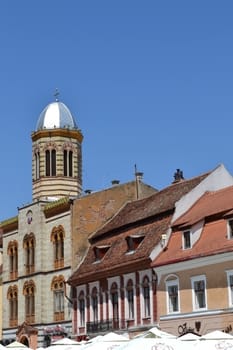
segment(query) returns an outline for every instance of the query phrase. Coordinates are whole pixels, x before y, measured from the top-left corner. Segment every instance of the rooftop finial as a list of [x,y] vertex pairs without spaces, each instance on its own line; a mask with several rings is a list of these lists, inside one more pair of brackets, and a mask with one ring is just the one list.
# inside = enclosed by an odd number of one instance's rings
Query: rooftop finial
[[58,101],[59,91],[57,87],[55,90],[55,93],[54,94],[56,102]]

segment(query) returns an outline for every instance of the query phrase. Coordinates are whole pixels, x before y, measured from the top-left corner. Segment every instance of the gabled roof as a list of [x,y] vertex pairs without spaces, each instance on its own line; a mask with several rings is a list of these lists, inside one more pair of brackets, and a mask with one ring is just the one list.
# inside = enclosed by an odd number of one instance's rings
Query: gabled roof
[[125,227],[131,224],[157,215],[161,213],[169,211],[174,209],[175,203],[184,195],[190,191],[209,175],[209,173],[206,173],[188,180],[182,180],[181,182],[175,183],[156,193],[144,199],[133,202],[127,203],[120,212],[115,215],[109,222],[91,236],[91,239],[94,239],[110,231],[117,229],[124,226]]
[[[152,267],[157,267],[189,260],[213,255],[233,251],[233,241],[227,237],[227,226],[226,217],[233,214],[233,186],[231,186],[217,191],[205,193],[188,211],[174,222],[174,231],[171,236],[167,246],[165,250],[159,254],[152,263]],[[182,249],[182,238],[183,228],[193,225],[202,220],[204,224],[200,237],[194,245],[189,249]],[[208,221],[203,219],[208,218]]]
[[[96,261],[95,256],[95,246],[94,244],[89,248],[86,256],[83,262],[70,278],[69,277],[68,283],[72,284],[77,282],[81,284],[88,281],[94,281],[103,278],[103,276],[113,276],[116,274],[133,271],[136,265],[140,268],[148,268],[150,263],[149,257],[152,250],[159,242],[161,234],[166,230],[169,225],[171,219],[171,215],[169,216],[165,216],[159,220],[131,228],[127,231],[123,230],[119,231],[117,235],[104,237],[97,243],[103,245],[109,246],[109,248],[104,256],[101,260]],[[128,252],[127,237],[138,233],[144,233],[144,238],[137,248],[134,252]]]
[[[126,204],[118,214],[102,228],[95,233],[90,239],[91,246],[90,246],[86,256],[78,268],[70,278],[68,282],[71,284],[81,284],[85,282],[99,279],[104,276],[109,276],[126,271],[134,270],[136,265],[139,269],[148,268],[150,265],[150,255],[155,246],[159,243],[161,235],[169,228],[176,201],[199,184],[204,179],[209,175],[207,173],[189,180],[182,180],[181,182],[173,184],[147,198]],[[134,252],[127,253],[127,237],[140,234],[145,237]],[[110,247],[101,261],[95,262],[94,248],[96,244],[100,245],[110,245]]]
[[233,208],[233,186],[229,186],[229,187],[216,191],[211,192],[207,192],[185,213],[174,222],[172,226],[175,227],[187,227],[192,225],[200,221],[205,218],[218,214],[225,213],[229,213],[230,216]]

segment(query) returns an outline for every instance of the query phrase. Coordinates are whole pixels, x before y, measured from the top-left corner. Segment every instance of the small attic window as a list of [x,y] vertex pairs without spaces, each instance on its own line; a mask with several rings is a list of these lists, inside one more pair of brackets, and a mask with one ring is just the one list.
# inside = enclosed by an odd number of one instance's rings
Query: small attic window
[[191,248],[191,233],[188,229],[187,231],[184,231],[183,234],[183,249],[187,249]]
[[228,237],[229,239],[233,239],[233,219],[232,218],[228,220]]
[[97,262],[101,261],[109,249],[110,247],[110,245],[105,245],[103,246],[95,246],[94,248],[95,262]]
[[126,237],[127,247],[127,253],[131,253],[135,251],[138,247],[139,245],[143,240],[144,239],[144,235],[131,235]]

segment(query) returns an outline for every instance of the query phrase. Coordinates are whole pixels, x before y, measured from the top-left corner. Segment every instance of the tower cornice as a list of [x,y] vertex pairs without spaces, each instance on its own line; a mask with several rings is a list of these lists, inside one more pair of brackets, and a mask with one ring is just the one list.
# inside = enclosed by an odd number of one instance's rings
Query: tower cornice
[[59,136],[71,138],[75,139],[80,143],[82,143],[83,137],[81,130],[77,129],[65,129],[57,128],[55,129],[45,129],[36,131],[31,134],[32,141],[36,141],[39,139],[45,138],[48,137],[54,137]]

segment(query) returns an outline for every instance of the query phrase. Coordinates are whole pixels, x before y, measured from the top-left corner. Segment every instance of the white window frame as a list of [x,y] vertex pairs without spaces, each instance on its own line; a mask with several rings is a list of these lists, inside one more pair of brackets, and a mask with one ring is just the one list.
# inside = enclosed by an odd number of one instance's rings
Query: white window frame
[[[206,280],[206,276],[204,275],[200,275],[191,278],[192,293],[192,297],[193,309],[194,311],[207,310],[207,291]],[[196,282],[200,282],[203,281],[204,283],[204,290],[205,306],[203,307],[198,307],[197,296],[195,290],[195,284]]]
[[233,305],[233,286],[231,289],[231,284],[230,282],[231,276],[233,280],[233,270],[229,270],[228,272],[227,270],[227,278],[228,294],[228,298],[229,306],[232,307]]
[[[124,300],[125,308],[125,315],[127,320],[135,320],[136,318],[136,294],[135,283],[136,285],[135,278],[135,274],[133,273],[128,274],[124,275],[124,282],[125,296]],[[133,304],[134,310],[133,309],[134,318],[130,317],[129,308],[128,298],[127,287],[128,281],[131,279],[133,283]]]
[[113,309],[111,297],[111,287],[113,283],[116,283],[118,291],[118,315],[119,321],[122,317],[121,305],[120,292],[120,278],[119,276],[115,276],[115,277],[108,278],[108,286],[109,296],[108,300],[109,316],[110,319],[113,319]]
[[[179,313],[180,311],[180,292],[179,285],[179,281],[177,278],[172,280],[167,280],[166,283],[166,292],[167,308],[167,312],[168,314],[172,314]],[[171,309],[172,303],[169,301],[171,300],[169,294],[169,287],[171,287],[173,286],[177,287],[177,298],[178,308],[177,310],[173,310]]]
[[230,221],[232,221],[233,223],[233,218],[229,218],[227,221],[227,235],[228,239],[233,239],[233,228],[231,228]]
[[[191,249],[192,247],[192,237],[191,230],[184,230],[182,234],[182,242],[183,250]],[[187,233],[188,232],[189,234],[190,242],[190,246],[188,247],[185,246],[185,240],[184,236],[186,232]]]

